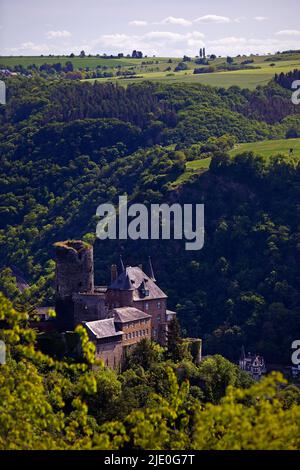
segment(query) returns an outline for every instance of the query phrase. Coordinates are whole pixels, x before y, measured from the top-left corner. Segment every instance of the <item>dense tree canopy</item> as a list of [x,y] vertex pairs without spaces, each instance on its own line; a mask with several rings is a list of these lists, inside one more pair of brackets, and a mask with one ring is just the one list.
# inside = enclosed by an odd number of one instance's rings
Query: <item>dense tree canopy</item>
[[[76,331],[81,338],[83,355],[81,364],[68,360],[57,361],[39,352],[36,348],[36,332],[27,327],[28,314],[17,312],[1,293],[0,302],[1,340],[5,341],[7,348],[7,363],[0,366],[0,449],[12,450],[51,449],[105,449],[109,450],[136,449],[164,450],[217,449],[300,449],[300,417],[299,394],[288,387],[280,375],[272,375],[255,385],[241,381],[241,373],[237,367],[218,356],[203,362],[199,368],[193,364],[164,362],[161,352],[156,351],[156,362],[139,365],[139,356],[132,360],[132,368],[119,375],[95,362],[93,345],[89,343],[84,328]],[[213,403],[207,403],[202,399],[201,387],[210,401],[210,393],[214,396]],[[157,347],[143,344],[145,348]]]

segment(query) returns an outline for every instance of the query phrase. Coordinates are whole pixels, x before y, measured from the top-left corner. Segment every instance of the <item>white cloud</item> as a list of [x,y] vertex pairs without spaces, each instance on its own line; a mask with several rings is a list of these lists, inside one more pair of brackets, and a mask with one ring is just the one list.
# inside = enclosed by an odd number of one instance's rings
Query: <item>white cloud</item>
[[46,34],[47,38],[49,39],[64,38],[68,38],[72,36],[72,35],[69,31],[63,30],[59,31],[55,31],[51,30],[53,31],[48,31]]
[[238,18],[234,18],[233,21],[236,23],[242,23],[240,22],[244,20],[247,18],[243,17],[236,17]]
[[218,55],[227,56],[227,55],[234,56],[241,54],[262,54],[274,53],[280,50],[286,50],[299,48],[299,41],[294,38],[253,38],[239,37],[231,36],[213,40],[207,41],[207,53],[214,53]]
[[276,35],[285,36],[300,36],[300,30],[281,30],[276,33]]
[[87,50],[92,53],[102,53],[100,52],[113,53],[123,52],[126,54],[131,53],[133,49],[142,50],[144,54],[150,55],[181,56],[185,54],[194,55],[198,52],[199,48],[205,46],[204,41],[204,34],[198,31],[194,31],[185,33],[178,33],[170,31],[151,31],[144,34],[138,35],[117,34],[103,35],[90,43],[90,50]]
[[65,44],[55,45],[55,46],[44,43],[35,43],[32,41],[27,41],[22,43],[16,47],[4,48],[1,50],[1,54],[6,55],[27,55],[29,56],[42,55],[46,56],[50,54],[57,55],[64,55],[73,52],[78,55],[82,50],[88,51],[88,45],[84,44],[77,46],[66,46]]
[[147,24],[147,21],[141,20],[132,20],[134,21],[130,21],[129,24],[131,26],[147,26],[148,22]]
[[257,16],[253,18],[255,21],[261,22],[265,21],[269,19],[268,17],[261,16]]
[[187,26],[192,25],[192,21],[182,18],[172,17],[174,16],[170,16],[162,20],[161,24],[169,24],[183,26]]
[[229,17],[220,16],[216,15],[205,15],[193,20],[197,23],[218,23],[216,24],[223,23],[228,23],[231,21]]
[[22,43],[17,47],[10,48],[9,51],[12,54],[28,54],[32,53],[33,54],[50,54],[50,50],[47,44],[37,44],[31,41],[27,41]]

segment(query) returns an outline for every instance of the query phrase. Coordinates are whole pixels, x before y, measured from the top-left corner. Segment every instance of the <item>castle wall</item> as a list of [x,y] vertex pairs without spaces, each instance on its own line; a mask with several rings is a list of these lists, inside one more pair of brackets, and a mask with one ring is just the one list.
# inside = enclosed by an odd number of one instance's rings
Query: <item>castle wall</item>
[[121,307],[126,306],[134,306],[133,299],[133,291],[127,291],[112,289],[108,289],[106,296],[107,301],[107,305],[108,305],[110,309],[113,308]]
[[105,296],[97,294],[73,294],[74,310],[74,320],[75,326],[85,321],[94,321],[103,319],[107,318],[108,312],[105,302]]
[[106,366],[115,369],[119,369],[122,363],[123,359],[123,346],[121,341],[97,340],[96,343],[96,357],[103,360]]

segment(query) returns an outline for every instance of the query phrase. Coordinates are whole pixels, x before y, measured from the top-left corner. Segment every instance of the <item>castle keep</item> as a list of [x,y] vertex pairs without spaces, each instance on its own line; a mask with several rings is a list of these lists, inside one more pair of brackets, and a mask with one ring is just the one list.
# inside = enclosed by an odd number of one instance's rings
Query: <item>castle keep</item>
[[95,344],[97,357],[102,358],[107,366],[115,368],[121,364],[128,351],[132,348],[142,339],[146,338],[157,342],[162,345],[166,345],[168,323],[176,314],[167,309],[167,295],[157,286],[150,258],[149,260],[148,276],[140,267],[125,267],[121,261],[121,273],[115,264],[111,268],[111,278],[109,286],[94,286],[94,275],[93,247],[82,241],[67,241],[56,243],[56,293],[55,298],[56,320],[56,327],[60,332],[73,331],[78,324],[83,324],[86,328],[90,338]]

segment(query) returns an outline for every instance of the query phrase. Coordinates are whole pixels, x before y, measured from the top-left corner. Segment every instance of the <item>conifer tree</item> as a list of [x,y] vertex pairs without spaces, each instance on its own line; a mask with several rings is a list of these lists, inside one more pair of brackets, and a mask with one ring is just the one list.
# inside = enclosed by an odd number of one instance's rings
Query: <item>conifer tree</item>
[[167,339],[167,345],[168,357],[174,361],[176,362],[181,360],[183,357],[182,343],[181,330],[180,325],[176,317],[172,319],[168,326]]

